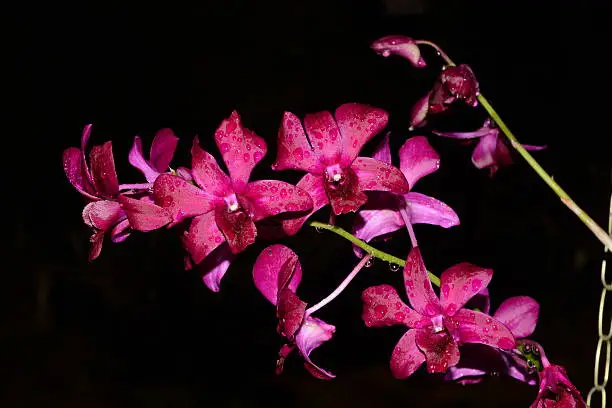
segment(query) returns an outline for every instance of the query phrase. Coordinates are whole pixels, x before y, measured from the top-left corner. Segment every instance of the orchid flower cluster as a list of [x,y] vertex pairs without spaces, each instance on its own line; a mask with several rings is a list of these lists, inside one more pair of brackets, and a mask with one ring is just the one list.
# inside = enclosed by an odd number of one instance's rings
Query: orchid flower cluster
[[[367,327],[404,325],[407,329],[391,353],[390,370],[397,379],[408,378],[424,364],[426,372],[443,374],[444,379],[470,385],[491,374],[504,374],[530,385],[540,385],[533,407],[587,407],[562,366],[550,364],[541,345],[527,338],[535,331],[540,305],[531,297],[519,296],[508,298],[491,314],[488,286],[494,271],[465,262],[451,266],[438,278],[427,270],[412,225],[423,223],[449,228],[459,225],[459,216],[446,203],[412,190],[420,179],[438,170],[441,159],[424,135],[409,137],[398,150],[399,167],[395,167],[388,134],[381,135],[389,120],[386,111],[361,103],[345,103],[332,112],[323,111],[299,117],[287,111],[283,116],[277,138],[277,157],[271,166],[276,172],[288,169],[306,172],[296,185],[279,180],[251,180],[252,169],[267,156],[266,141],[244,125],[236,111],[222,121],[213,135],[223,163],[201,148],[197,136],[192,141],[190,167],[170,167],[179,140],[170,129],[161,129],[153,139],[148,157],[144,153],[141,139],[136,136],[128,157],[129,163],[142,173],[143,180],[130,184],[119,184],[110,140],[87,151],[92,125],[85,126],[79,147],[65,149],[62,162],[69,181],[86,200],[81,218],[91,229],[89,260],[98,258],[107,234],[114,243],[126,240],[132,231],[146,232],[162,228],[174,228],[178,233],[185,252],[185,269],[198,266],[206,286],[215,293],[222,289],[222,280],[233,260],[260,238],[296,235],[314,213],[330,204],[330,224],[334,224],[335,217],[354,212],[353,234],[332,225],[317,223],[351,238],[356,265],[339,287],[320,302],[311,304],[296,294],[304,273],[296,252],[277,242],[264,249],[253,264],[252,275],[257,290],[276,307],[277,331],[284,340],[276,364],[278,374],[282,372],[285,359],[295,350],[303,358],[305,367],[315,378],[330,379],[335,375],[311,361],[311,352],[334,336],[335,327],[315,316],[316,312],[337,297],[371,258],[398,259],[375,249],[366,243],[381,238],[387,239],[399,230],[407,229],[412,244],[405,260],[396,262],[404,267],[400,282],[406,291],[403,297],[391,283],[370,287],[362,292],[362,319]],[[477,107],[479,88],[474,72],[465,64],[443,68],[431,91],[416,103],[411,116],[411,129],[425,125],[429,116],[445,111],[458,100]],[[488,168],[491,174],[512,161],[507,145],[489,119],[480,130],[464,133],[444,133],[433,130],[432,134],[461,139],[479,139],[471,160],[477,168]],[[409,60],[418,69],[426,66],[417,41],[401,36],[388,36],[375,41],[371,47],[382,56],[399,55]],[[381,139],[372,157],[359,156],[364,145],[380,133]],[[523,146],[537,151],[545,146]]]

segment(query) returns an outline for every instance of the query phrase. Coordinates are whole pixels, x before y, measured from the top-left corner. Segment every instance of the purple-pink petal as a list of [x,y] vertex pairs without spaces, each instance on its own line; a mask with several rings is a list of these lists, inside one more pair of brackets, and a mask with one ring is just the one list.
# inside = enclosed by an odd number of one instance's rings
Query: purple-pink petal
[[82,151],[75,147],[71,147],[63,150],[63,165],[66,176],[70,182],[81,194],[89,199],[94,200],[98,199],[92,186],[89,181],[86,168],[86,164],[84,161]]
[[412,189],[419,179],[436,171],[440,165],[440,157],[429,143],[426,137],[422,136],[416,136],[407,140],[401,147],[399,151],[400,168]]
[[428,93],[417,101],[413,106],[411,110],[410,117],[410,130],[413,130],[414,128],[424,126],[426,123],[426,118],[429,111],[429,100],[432,92],[428,92]]
[[192,167],[191,174],[197,185],[202,188],[202,194],[206,195],[211,199],[220,199],[233,192],[230,179],[221,169],[213,156],[199,147],[199,141],[198,137],[194,137],[191,151],[192,157]]
[[320,163],[325,166],[331,165],[339,163],[342,155],[343,141],[336,122],[329,111],[322,111],[316,113],[306,114],[304,118],[304,126],[312,146],[315,151]]
[[409,37],[398,35],[391,35],[380,38],[372,43],[371,47],[375,52],[384,57],[388,57],[393,54],[400,56],[410,61],[410,62],[414,67],[421,68],[426,66],[426,61],[422,58],[418,44],[413,39]]
[[214,212],[211,211],[193,218],[188,230],[184,232],[181,238],[184,247],[191,256],[194,262],[198,264],[204,260],[210,253],[226,240],[217,226],[215,219]]
[[499,142],[498,137],[498,131],[493,131],[480,138],[478,143],[473,152],[472,157],[472,161],[475,166],[480,169],[494,166],[497,167],[504,163],[499,163],[499,159],[500,157],[507,162],[512,162],[507,149],[502,143],[502,149],[506,149],[500,154],[498,147]]
[[153,183],[159,174],[160,172],[156,169],[151,166],[144,156],[142,147],[142,143],[141,139],[137,136],[135,136],[134,141],[129,153],[128,158],[129,163],[134,167],[141,171],[149,183]]
[[495,131],[489,127],[490,123],[488,119],[483,126],[475,131],[469,132],[442,132],[434,130],[432,131],[435,135],[445,137],[457,139],[470,139],[483,137]]
[[308,214],[298,217],[286,220],[283,220],[283,230],[289,235],[293,235],[297,233],[307,219],[315,212],[324,206],[330,203],[325,190],[323,177],[308,173],[297,183],[296,187],[301,189],[307,192],[311,198],[313,203],[313,207]]
[[307,370],[316,377],[322,379],[330,379],[336,377],[332,373],[321,368],[312,362],[310,358],[311,352],[325,342],[331,339],[335,331],[335,327],[317,318],[307,316],[295,337],[295,344],[305,360]]
[[506,350],[515,348],[516,343],[511,332],[504,324],[492,317],[483,313],[467,309],[460,309],[454,316],[446,319],[445,323],[450,330],[460,343],[479,343]]
[[220,284],[222,279],[229,267],[235,257],[231,252],[227,244],[222,244],[214,250],[210,255],[206,257],[202,263],[196,267],[202,276],[202,280],[209,289],[214,292],[219,292],[220,288]]
[[[280,244],[276,244],[268,247],[262,251],[256,260],[253,269],[253,279],[256,287],[270,302],[276,305],[277,303],[279,287],[279,278],[281,274],[290,276],[288,283],[282,282],[281,284],[295,293],[302,277],[302,270],[297,255],[289,248]],[[282,269],[293,266],[289,274]],[[292,259],[294,263],[289,263]]]
[[416,334],[418,330],[411,329],[404,334],[396,345],[392,353],[390,364],[390,366],[393,376],[398,379],[403,379],[408,377],[411,375],[422,365],[425,360],[425,356],[418,347],[415,340]]
[[100,255],[103,245],[104,235],[105,235],[104,231],[95,231],[91,236],[89,240],[90,241],[90,245],[88,257],[88,260],[91,261],[95,260]]
[[396,231],[405,226],[403,219],[398,211],[394,209],[373,209],[369,210],[361,209],[357,215],[355,221],[354,235],[358,238],[366,242],[368,242],[374,238],[383,235]]
[[385,284],[367,288],[362,294],[363,307],[362,318],[367,327],[382,327],[403,324],[409,327],[419,327],[429,322],[429,319],[425,318],[413,310],[402,301],[394,287]]
[[312,209],[313,203],[308,193],[301,189],[286,182],[275,180],[259,180],[248,184],[242,194],[249,202],[252,213],[253,221],[258,221],[262,219],[282,213],[288,212],[305,211]]
[[215,203],[211,201],[209,195],[199,188],[179,177],[168,174],[162,174],[156,180],[153,187],[153,195],[156,204],[168,210],[172,218],[176,222],[211,211],[214,207]]
[[359,157],[352,163],[352,168],[357,176],[359,187],[363,191],[389,191],[398,194],[404,194],[409,191],[410,186],[403,173],[397,168],[391,165],[375,159],[367,157]]
[[458,345],[448,333],[444,331],[435,333],[430,330],[423,329],[416,331],[415,341],[418,347],[425,355],[427,371],[430,373],[445,373],[449,367],[454,366],[459,362],[460,356]]
[[168,128],[163,128],[157,132],[152,142],[150,152],[150,163],[159,173],[166,172],[173,157],[179,140],[174,134],[172,130]]
[[171,222],[172,218],[167,210],[159,206],[147,199],[134,199],[123,195],[119,197],[119,202],[122,209],[126,214],[130,224],[133,229],[141,231],[149,231],[157,229]]
[[277,157],[275,163],[271,166],[275,170],[296,169],[319,174],[322,170],[317,160],[316,154],[309,142],[299,118],[295,115],[289,112],[285,112],[282,121],[278,136],[277,153]]
[[113,198],[119,193],[119,185],[115,168],[111,141],[107,141],[102,145],[94,146],[90,152],[90,171],[93,179],[93,183],[96,190],[100,195],[106,198]]
[[392,159],[390,145],[390,132],[387,132],[384,137],[375,149],[372,155],[372,158],[388,164],[392,164]]
[[452,316],[468,302],[469,300],[483,289],[487,287],[492,277],[493,270],[484,268],[465,262],[452,266],[443,272],[440,278],[440,302],[447,316]]
[[85,224],[98,230],[105,231],[109,230],[123,218],[125,218],[124,214],[121,210],[119,202],[107,200],[101,200],[99,201],[95,201],[90,203],[85,206],[82,212],[82,217]]
[[358,155],[362,148],[370,139],[381,131],[387,124],[388,120],[388,116],[387,112],[381,109],[366,105],[357,103],[347,103],[338,107],[335,112],[335,117],[342,139],[342,155],[343,163],[347,164],[353,161]]
[[438,298],[433,290],[428,274],[418,247],[413,247],[407,258],[403,273],[405,286],[410,303],[414,309],[421,314],[430,317],[437,315],[442,311],[440,303]]
[[257,234],[257,230],[253,221],[246,211],[240,209],[236,211],[229,211],[223,206],[219,206],[214,212],[217,225],[223,234],[233,254],[239,253],[255,242]]
[[[296,333],[301,326],[304,320],[307,304],[300,299],[292,290],[279,285],[280,289],[278,293],[277,310],[278,323],[277,328],[278,333],[291,342],[294,340]],[[283,268],[293,268],[290,264],[295,265],[296,261],[290,259],[285,263],[287,266]]]
[[129,236],[132,230],[129,219],[126,218],[115,225],[112,229],[110,234],[112,242],[117,243],[124,242]]
[[515,338],[525,338],[531,335],[535,329],[538,320],[539,310],[539,305],[533,298],[526,296],[517,296],[506,299],[498,308],[493,317],[503,323],[511,331]]
[[215,133],[215,140],[228,170],[235,190],[239,192],[242,187],[247,184],[251,173],[256,164],[263,158],[267,151],[267,147],[265,141],[247,128],[243,127],[239,114],[234,110],[229,118],[225,119],[220,125]]
[[411,192],[404,195],[406,211],[409,215],[412,224],[422,223],[436,225],[446,228],[459,225],[460,221],[458,216],[453,209],[444,203],[436,199],[419,193]]

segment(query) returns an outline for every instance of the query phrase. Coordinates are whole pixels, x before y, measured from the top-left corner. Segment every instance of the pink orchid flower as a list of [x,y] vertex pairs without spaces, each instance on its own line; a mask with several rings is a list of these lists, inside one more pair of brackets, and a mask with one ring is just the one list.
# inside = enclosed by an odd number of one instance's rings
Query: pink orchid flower
[[86,148],[91,132],[91,124],[84,128],[82,135],[80,148],[72,147],[65,149],[63,153],[63,162],[64,170],[69,181],[86,199],[88,203],[84,208],[82,214],[83,221],[93,230],[90,240],[89,260],[95,260],[101,252],[105,234],[110,231],[111,239],[115,242],[123,242],[129,235],[129,222],[118,201],[119,193],[119,185],[114,163],[112,148],[112,142],[108,141],[102,145],[93,146],[89,153],[89,165],[86,159]]
[[149,159],[144,158],[141,137],[135,136],[133,144],[128,157],[129,163],[142,172],[148,183],[153,184],[158,176],[163,173],[168,171],[170,163],[174,155],[179,139],[174,134],[171,129],[165,128],[159,130],[156,134],[152,142],[150,150]]
[[419,47],[413,39],[409,37],[398,35],[391,35],[380,38],[372,43],[371,47],[375,52],[384,57],[388,57],[391,55],[398,55],[408,60],[414,67],[421,68],[426,66],[426,61],[422,58]]
[[502,349],[511,349],[515,347],[515,341],[510,331],[499,321],[483,313],[463,308],[470,299],[487,287],[492,277],[492,270],[483,268],[467,263],[461,263],[447,269],[441,276],[441,293],[439,298],[434,292],[418,247],[413,247],[408,256],[404,270],[404,279],[408,298],[413,309],[406,305],[400,298],[396,290],[391,285],[380,285],[366,289],[362,295],[364,305],[362,317],[367,327],[379,327],[402,324],[410,328],[396,345],[391,358],[391,371],[396,378],[405,378],[411,375],[425,362],[429,373],[442,373],[459,362],[459,346],[465,343],[479,343]]
[[326,341],[330,340],[335,331],[335,327],[307,314],[306,309],[307,304],[296,295],[296,291],[301,281],[302,275],[302,269],[297,255],[289,248],[279,244],[268,246],[260,253],[253,267],[253,279],[258,290],[273,304],[277,307],[277,316],[279,320],[277,331],[289,342],[281,347],[277,364],[277,375],[282,372],[285,359],[296,348],[305,360],[304,366],[315,377],[321,379],[330,379],[335,377],[333,374],[321,368],[312,362],[310,355],[312,351]]
[[[354,224],[355,235],[362,240],[368,242],[376,237],[387,234],[406,227],[406,221],[412,224],[423,223],[437,225],[448,228],[459,224],[459,217],[450,207],[438,200],[420,193],[412,192],[400,195],[384,192],[372,192],[367,204],[359,211]],[[399,151],[400,169],[408,181],[411,190],[419,179],[436,171],[440,164],[439,156],[424,136],[416,136],[407,140]],[[389,135],[387,134],[374,153],[373,158],[391,165],[391,154],[389,142]],[[361,253],[358,247],[354,246],[354,250],[357,255]]]
[[543,352],[541,358],[544,368],[539,373],[540,382],[538,396],[529,408],[588,408],[576,387],[570,381],[564,367],[550,363]]
[[368,200],[364,191],[389,191],[399,194],[408,193],[409,184],[400,170],[388,164],[369,157],[357,157],[363,145],[386,126],[388,118],[386,111],[365,105],[354,103],[347,103],[337,108],[334,119],[330,112],[325,111],[306,115],[304,119],[305,132],[299,119],[291,113],[285,112],[278,137],[278,152],[276,161],[272,166],[274,170],[293,169],[303,170],[309,172],[296,185],[307,191],[313,199],[314,206],[308,214],[296,219],[284,221],[283,226],[287,234],[293,235],[313,213],[327,204],[331,204],[332,210],[336,215],[355,211]]
[[[490,176],[494,175],[500,167],[509,165],[513,162],[508,148],[504,142],[505,138],[500,137],[500,130],[493,126],[490,118],[487,118],[481,128],[473,132],[443,132],[433,131],[435,135],[458,139],[472,139],[479,138],[478,143],[472,155],[472,162],[478,169],[489,168]],[[535,151],[546,149],[547,146],[525,145],[522,145],[526,150]]]
[[[153,187],[154,207],[166,210],[171,218],[170,227],[186,219],[191,219],[191,223],[183,235],[182,242],[194,263],[199,264],[216,249],[226,255],[221,257],[204,276],[203,281],[212,291],[219,291],[221,280],[230,264],[232,254],[240,253],[255,241],[258,232],[255,222],[281,213],[307,211],[312,208],[312,201],[308,193],[286,182],[275,180],[248,181],[254,167],[264,156],[267,150],[264,140],[242,125],[238,113],[234,111],[229,118],[224,120],[216,131],[215,140],[225,164],[229,171],[229,176],[223,172],[212,155],[200,148],[197,136],[192,147],[192,174],[195,185],[176,175],[162,174],[157,177]],[[151,216],[151,206],[139,212],[134,209],[129,212],[135,217]],[[129,201],[132,206],[137,207],[141,202]]]
[[[479,344],[467,344],[461,350],[461,359],[456,367],[450,367],[445,377],[446,380],[456,380],[463,384],[479,383],[485,375],[494,373],[501,374],[506,374],[530,385],[535,385],[537,378],[534,368],[529,366],[525,360],[515,355],[513,351],[509,352]],[[518,296],[509,298],[502,302],[492,318],[502,323],[510,330],[515,339],[524,339],[533,333],[537,324],[539,312],[539,304],[532,298],[525,296]]]

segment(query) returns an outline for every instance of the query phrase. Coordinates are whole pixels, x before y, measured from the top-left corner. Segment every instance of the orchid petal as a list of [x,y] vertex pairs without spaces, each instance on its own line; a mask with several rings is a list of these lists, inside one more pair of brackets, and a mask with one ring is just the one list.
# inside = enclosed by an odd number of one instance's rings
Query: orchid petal
[[188,181],[192,181],[193,179],[192,171],[189,169],[184,167],[180,167],[175,170],[176,175]]
[[389,285],[384,284],[368,288],[363,292],[361,298],[364,303],[362,317],[367,327],[382,327],[403,324],[411,328],[423,326],[423,322],[428,323],[429,319],[425,318],[413,310],[401,300],[395,288]]
[[493,270],[484,268],[465,262],[452,266],[443,272],[440,278],[440,302],[447,316],[452,316],[468,302],[469,300],[483,289],[487,287],[492,277]]
[[306,211],[311,210],[313,206],[313,202],[308,193],[301,189],[286,182],[275,180],[259,180],[248,184],[245,189],[242,195],[247,199],[251,205],[249,209],[253,212],[252,216],[254,221],[258,221],[264,218],[287,212]]
[[172,218],[166,209],[146,200],[140,200],[120,195],[119,200],[121,207],[126,214],[130,224],[133,229],[141,231],[149,231],[157,229],[171,222]]
[[470,309],[476,310],[484,313],[489,315],[490,309],[490,297],[488,288],[484,288],[467,302],[464,307]]
[[314,213],[324,206],[330,203],[325,190],[323,178],[312,174],[308,173],[297,183],[296,187],[306,191],[310,196],[313,202],[313,207],[308,214],[293,219],[283,220],[283,230],[289,235],[293,235],[297,233],[307,219]]
[[229,212],[225,208],[219,207],[214,211],[216,223],[227,241],[233,254],[241,252],[249,246],[254,243],[257,235],[257,230],[253,221],[245,211],[241,210]]
[[111,239],[113,243],[120,243],[125,241],[129,236],[132,230],[129,219],[124,219],[118,223],[112,228],[111,233]]
[[434,130],[431,132],[435,135],[445,137],[457,139],[470,139],[483,137],[488,135],[496,131],[487,126],[483,126],[475,131],[469,132],[442,132]]
[[401,147],[399,151],[400,168],[412,189],[419,179],[436,171],[440,165],[440,157],[429,143],[426,137],[422,136],[416,136],[407,140]]
[[263,158],[267,151],[267,147],[265,141],[247,128],[243,127],[238,113],[234,110],[229,118],[225,119],[220,125],[215,133],[215,140],[228,170],[235,190],[240,190],[243,186],[247,184],[251,173],[256,164]]
[[396,231],[406,225],[400,214],[397,210],[389,209],[383,209],[363,210],[363,209],[358,212],[355,222],[354,235],[358,238],[366,242],[370,241],[376,237]]
[[71,147],[63,150],[63,165],[65,173],[69,181],[77,190],[80,193],[84,196],[92,200],[98,200],[92,187],[89,183],[85,169],[86,164],[84,162],[82,151],[75,147]]
[[[253,279],[256,287],[268,301],[276,305],[278,298],[280,275],[290,275],[290,281],[283,286],[295,292],[302,279],[302,269],[297,256],[291,249],[283,245],[276,244],[268,247],[262,251],[256,260],[253,269]],[[285,269],[291,267],[292,271],[282,271]],[[295,260],[292,266],[289,260]]]
[[[361,189],[359,185],[359,180],[357,175],[353,168],[349,167],[345,169],[341,169],[339,167],[332,169],[326,169],[324,185],[326,193],[332,208],[333,213],[336,215],[357,211],[361,206],[367,202],[367,195]],[[340,175],[340,179],[336,182],[337,175]]]
[[392,159],[390,145],[390,132],[387,133],[375,149],[374,153],[372,154],[372,158],[388,164],[392,164]]
[[133,144],[128,156],[128,160],[131,165],[141,171],[149,183],[153,183],[159,174],[160,173],[157,169],[153,168],[149,162],[145,158],[143,152],[141,139],[137,136],[135,136]]
[[403,271],[406,289],[410,303],[415,310],[421,314],[429,317],[433,316],[441,312],[441,305],[433,289],[419,249],[418,247],[413,247],[407,257],[405,266]]
[[356,158],[364,145],[387,125],[388,120],[388,116],[387,112],[381,109],[366,105],[357,103],[346,103],[337,108],[334,115],[342,138],[343,149],[342,154],[344,162],[348,164]]
[[197,185],[203,189],[203,193],[209,196],[211,199],[224,197],[232,192],[230,179],[221,169],[213,156],[199,147],[199,138],[196,136],[193,141],[191,152],[192,156],[192,175]]
[[447,371],[448,367],[454,366],[460,361],[460,355],[458,345],[448,333],[444,331],[437,333],[427,330],[417,330],[415,341],[419,348],[425,355],[427,370],[430,373],[443,373]]
[[166,172],[173,157],[179,140],[174,134],[172,130],[168,128],[158,130],[155,135],[150,148],[150,162],[151,166],[161,173]]
[[88,257],[88,260],[91,261],[95,260],[100,255],[103,245],[104,235],[104,231],[97,231],[92,234],[89,240],[90,241],[90,245]]
[[325,111],[305,115],[304,120],[304,126],[312,146],[320,162],[325,165],[330,165],[339,163],[343,147],[342,137],[335,121],[330,112]]
[[90,169],[96,191],[101,195],[107,198],[115,197],[119,191],[119,185],[115,168],[112,150],[112,142],[108,141],[102,145],[94,146],[90,152]]
[[417,127],[420,127],[426,124],[426,118],[429,111],[429,100],[432,92],[428,92],[426,95],[419,99],[411,109],[410,118],[410,131]]
[[531,145],[521,144],[522,146],[525,150],[534,151],[538,151],[542,150],[547,149],[547,145]]
[[389,35],[381,38],[372,43],[371,48],[380,55],[384,57],[387,57],[393,54],[400,56],[410,61],[410,62],[414,67],[421,68],[426,66],[426,61],[422,58],[418,44],[413,39],[409,37],[397,35]]
[[352,168],[356,173],[358,180],[360,189],[366,191],[389,191],[398,194],[404,194],[409,191],[410,186],[404,175],[399,169],[391,165],[375,159],[366,157],[359,157],[352,163]]
[[534,331],[537,323],[539,312],[539,305],[533,298],[526,296],[517,296],[506,299],[498,308],[493,317],[503,323],[512,333],[515,338],[525,338],[531,335]]
[[458,382],[464,384],[468,383],[472,384],[481,381],[483,376],[494,372],[498,373],[502,373],[506,371],[506,365],[501,352],[497,349],[481,344],[473,344],[469,343],[462,346],[460,351],[461,353],[460,359],[457,365],[449,368],[444,380],[458,380]]
[[497,164],[496,159],[496,151],[498,143],[498,132],[496,131],[488,134],[480,139],[472,154],[472,161],[475,166],[480,169],[498,165]]
[[335,326],[329,324],[317,318],[307,316],[303,324],[295,336],[295,343],[298,349],[306,361],[305,365],[309,372],[319,379],[330,379],[336,377],[332,373],[317,366],[310,358],[310,353],[324,342],[331,339],[335,331]]
[[398,379],[403,379],[408,377],[414,373],[422,364],[425,360],[425,356],[418,348],[415,340],[416,334],[418,330],[408,330],[401,338],[393,350],[391,358],[390,366],[393,376]]
[[220,292],[220,284],[222,279],[235,257],[231,252],[229,246],[226,244],[222,244],[215,249],[210,255],[206,257],[202,263],[197,266],[198,270],[202,276],[202,280],[209,289],[214,292]]
[[81,149],[83,168],[83,172],[86,182],[90,187],[89,192],[93,191],[93,179],[89,168],[86,159],[86,147],[88,143],[91,133],[92,124],[89,124],[84,127],[81,138]]
[[516,345],[515,341],[511,332],[504,324],[486,314],[467,309],[460,309],[452,318],[448,318],[450,322],[447,326],[461,343],[479,343],[502,349],[513,349]]
[[173,220],[176,222],[211,211],[214,207],[214,203],[209,199],[209,195],[199,188],[191,184],[180,177],[167,174],[162,174],[156,180],[153,186],[153,195],[156,204],[168,210]]
[[320,173],[321,169],[317,159],[316,153],[310,145],[299,118],[295,115],[289,112],[285,112],[282,121],[278,136],[278,148],[276,162],[271,166],[275,170],[293,169],[302,170],[313,173]]
[[213,211],[194,217],[188,229],[181,238],[184,247],[191,256],[194,262],[198,264],[204,260],[209,254],[226,240],[216,224],[214,212]]
[[[278,291],[277,312],[277,317],[279,318],[277,330],[279,333],[289,341],[293,341],[296,333],[301,326],[305,316],[307,304],[300,299],[295,293],[295,292],[287,288],[282,288]],[[298,261],[289,259],[285,264],[294,264]]]
[[82,217],[85,224],[98,230],[105,231],[109,230],[125,217],[118,202],[107,200],[102,200],[100,201],[95,201],[90,203],[85,206],[82,212]]
[[412,224],[422,223],[436,225],[446,228],[458,225],[460,223],[458,215],[446,204],[436,199],[419,193],[410,192],[404,195],[406,209],[409,215]]

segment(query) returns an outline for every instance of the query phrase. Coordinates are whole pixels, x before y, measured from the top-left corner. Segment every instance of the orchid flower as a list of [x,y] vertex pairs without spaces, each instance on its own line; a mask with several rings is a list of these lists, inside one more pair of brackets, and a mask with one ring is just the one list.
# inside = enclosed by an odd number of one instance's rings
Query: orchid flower
[[89,165],[86,159],[86,148],[91,132],[91,124],[85,127],[82,134],[80,148],[72,147],[65,149],[63,153],[63,167],[69,181],[88,202],[82,212],[83,221],[93,230],[90,240],[89,260],[95,260],[101,252],[105,234],[110,231],[111,239],[115,242],[123,242],[129,235],[129,222],[118,201],[119,191],[119,185],[114,163],[112,148],[112,142],[108,141],[102,145],[93,146],[89,153]]
[[442,373],[459,362],[459,346],[465,343],[479,343],[502,349],[511,349],[515,347],[515,341],[510,330],[497,320],[483,313],[463,308],[471,298],[486,288],[492,277],[492,270],[483,268],[467,263],[461,263],[447,269],[441,276],[441,293],[439,298],[434,292],[418,247],[413,247],[408,255],[404,271],[404,283],[412,309],[401,300],[396,290],[391,285],[380,285],[366,289],[362,295],[364,305],[362,317],[367,327],[379,327],[401,324],[406,325],[409,329],[398,342],[391,356],[391,371],[396,378],[405,378],[412,375],[425,361],[428,373]]
[[369,157],[357,157],[364,144],[385,127],[388,115],[385,111],[365,105],[354,103],[346,103],[335,110],[335,121],[331,113],[326,111],[306,115],[304,119],[305,132],[299,119],[293,113],[285,112],[278,137],[278,152],[276,162],[272,165],[273,170],[294,169],[304,170],[308,172],[296,185],[307,191],[313,199],[314,206],[307,215],[282,223],[286,234],[293,235],[313,213],[327,204],[331,204],[333,214],[341,214],[355,211],[368,200],[364,191],[389,191],[399,194],[408,193],[409,184],[400,170],[388,164]]
[[313,363],[310,357],[312,351],[326,341],[330,340],[335,331],[335,327],[317,318],[310,316],[306,311],[307,304],[296,295],[296,291],[301,281],[302,275],[302,269],[297,255],[290,249],[284,245],[276,244],[268,247],[262,251],[255,262],[253,269],[253,277],[256,288],[277,308],[278,325],[277,331],[289,342],[281,347],[277,364],[277,373],[280,374],[283,370],[284,361],[295,347],[305,360],[304,366],[314,377],[322,379],[330,379],[336,376]]
[[141,172],[151,187],[159,175],[169,170],[169,165],[173,157],[179,140],[174,134],[171,129],[165,128],[157,132],[152,142],[150,150],[149,159],[144,158],[141,137],[135,136],[133,144],[128,157],[129,163]]
[[[509,352],[478,344],[473,344],[463,346],[461,359],[457,366],[449,368],[445,380],[456,380],[463,384],[468,384],[480,382],[485,374],[506,374],[530,385],[535,385],[537,381],[534,368],[529,366],[527,361],[516,355],[514,351]],[[502,302],[493,317],[507,327],[511,332],[515,339],[523,339],[531,335],[535,329],[537,323],[539,311],[539,304],[532,298],[525,296],[518,296],[509,298]]]
[[[215,132],[215,140],[229,173],[224,173],[213,156],[200,148],[198,138],[194,138],[192,149],[192,174],[195,185],[176,175],[160,174],[153,185],[154,208],[149,206],[138,212],[135,207],[130,212],[134,217],[147,217],[160,208],[167,210],[171,218],[170,226],[191,218],[191,223],[183,235],[182,242],[194,263],[199,264],[216,249],[223,254],[202,279],[212,291],[219,291],[221,280],[230,264],[232,256],[242,251],[255,242],[257,231],[255,222],[281,213],[307,211],[312,208],[312,201],[308,193],[286,182],[275,180],[248,181],[254,167],[263,157],[268,149],[264,140],[242,125],[238,113],[234,111],[229,118],[224,120]],[[134,207],[139,206],[142,202],[135,200],[129,202]]]
[[541,353],[541,359],[543,368],[539,373],[540,382],[538,396],[529,408],[588,408],[576,387],[570,381],[564,367],[557,365],[551,364],[542,350]]
[[[512,159],[508,148],[504,142],[505,138],[500,137],[500,130],[493,126],[490,118],[487,118],[481,128],[472,132],[445,132],[433,131],[435,135],[458,139],[472,139],[479,138],[478,143],[472,155],[472,162],[478,169],[489,168],[490,176],[494,175],[500,167],[512,164]],[[525,145],[521,145],[527,150],[536,151],[545,149],[547,146]]]
[[[369,202],[358,212],[354,226],[355,235],[362,240],[368,242],[373,238],[393,232],[401,228],[407,228],[407,224],[426,223],[448,228],[459,224],[459,219],[456,213],[448,206],[442,202],[431,197],[415,192],[409,192],[401,195],[385,192],[371,192],[369,196]],[[437,153],[429,144],[426,138],[422,136],[416,136],[407,140],[399,150],[400,168],[412,189],[418,180],[425,176],[434,172],[439,168],[440,161]],[[373,158],[391,165],[391,154],[389,142],[389,135],[387,134],[375,151]],[[361,250],[354,245],[354,252],[359,256]]]
[[384,57],[388,57],[391,55],[398,55],[410,61],[412,65],[418,68],[422,68],[426,66],[426,61],[422,58],[419,47],[413,39],[409,37],[398,35],[391,35],[380,38],[372,43],[371,48],[380,55]]

